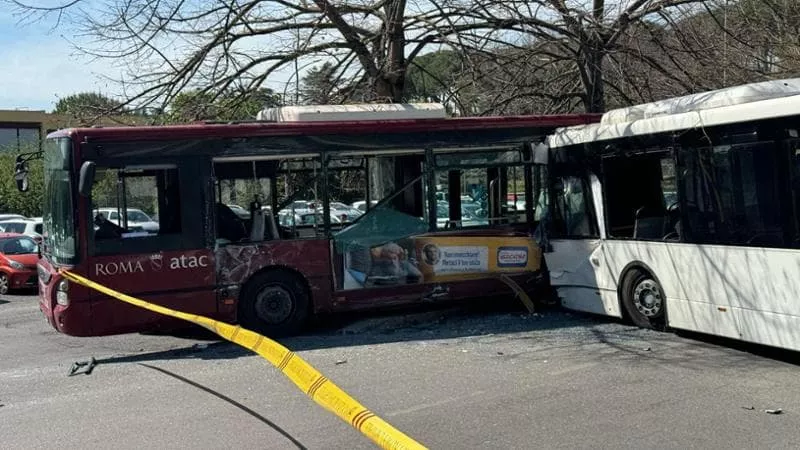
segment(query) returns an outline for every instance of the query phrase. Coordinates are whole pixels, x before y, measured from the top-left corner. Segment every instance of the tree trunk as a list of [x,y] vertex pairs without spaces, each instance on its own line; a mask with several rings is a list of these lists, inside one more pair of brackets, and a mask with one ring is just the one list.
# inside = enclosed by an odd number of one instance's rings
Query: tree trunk
[[580,71],[585,94],[583,99],[585,112],[590,113],[605,113],[604,78],[603,65],[605,57],[605,53],[602,44],[597,42],[591,42],[584,46],[582,64]]
[[406,0],[394,0],[389,2],[383,7],[386,18],[382,49],[386,52],[384,62],[381,68],[379,79],[375,80],[375,90],[380,100],[393,103],[403,102],[404,96],[406,67],[405,50],[405,31],[404,24]]

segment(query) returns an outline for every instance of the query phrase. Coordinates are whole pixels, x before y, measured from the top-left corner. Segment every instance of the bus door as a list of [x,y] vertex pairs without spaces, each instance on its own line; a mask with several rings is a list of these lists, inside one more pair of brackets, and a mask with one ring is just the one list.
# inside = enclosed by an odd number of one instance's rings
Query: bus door
[[[160,305],[204,315],[217,314],[216,299],[213,291],[214,279],[214,256],[206,247],[202,217],[199,213],[204,202],[202,189],[197,189],[196,182],[202,166],[195,160],[152,160],[145,164],[138,160],[112,159],[98,159],[90,197],[86,198],[87,207],[84,218],[88,224],[86,272],[89,278],[111,288]],[[150,325],[173,321],[98,293],[88,293],[93,324],[92,335],[138,330]]]
[[566,308],[595,313],[618,315],[606,310],[605,305],[611,303],[602,301],[600,269],[603,259],[603,241],[606,235],[603,225],[602,189],[599,178],[589,169],[588,165],[577,162],[555,161],[552,157],[545,166],[540,157],[537,178],[541,180],[541,188],[535,217],[539,220],[539,236],[545,250],[545,261],[550,274],[550,280]]

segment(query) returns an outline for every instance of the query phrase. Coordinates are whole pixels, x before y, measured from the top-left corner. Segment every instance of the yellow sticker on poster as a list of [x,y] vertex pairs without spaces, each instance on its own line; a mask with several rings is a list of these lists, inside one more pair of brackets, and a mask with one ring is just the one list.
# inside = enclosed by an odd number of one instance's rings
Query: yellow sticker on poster
[[541,252],[534,239],[526,236],[420,236],[412,238],[419,269],[425,282],[446,280],[456,280],[462,278],[473,278],[477,275],[488,273],[513,273],[538,271],[540,267]]

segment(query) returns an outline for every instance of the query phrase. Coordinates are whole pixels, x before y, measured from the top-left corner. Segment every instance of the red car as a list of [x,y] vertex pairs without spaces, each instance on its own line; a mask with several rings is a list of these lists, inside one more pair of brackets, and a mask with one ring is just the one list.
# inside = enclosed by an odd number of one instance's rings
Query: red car
[[7,294],[11,289],[36,288],[38,284],[37,265],[39,258],[38,245],[30,236],[14,233],[0,233],[0,294]]

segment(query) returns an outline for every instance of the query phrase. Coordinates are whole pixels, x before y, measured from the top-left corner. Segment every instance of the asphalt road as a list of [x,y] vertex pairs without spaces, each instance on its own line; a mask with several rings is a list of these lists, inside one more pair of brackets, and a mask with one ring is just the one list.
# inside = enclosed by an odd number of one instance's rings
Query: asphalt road
[[[796,448],[800,446],[800,358],[791,353],[641,330],[611,321],[554,311],[533,316],[471,308],[362,318],[352,323],[329,323],[315,334],[282,341],[378,415],[430,448]],[[274,448],[351,449],[375,447],[346,424],[316,405],[266,362],[235,346],[200,335],[179,337],[136,334],[101,338],[73,338],[57,334],[42,320],[33,297],[3,296],[0,307],[0,448]],[[94,356],[101,362],[91,375],[67,376],[71,363]],[[765,409],[782,408],[783,415],[766,414]]]

